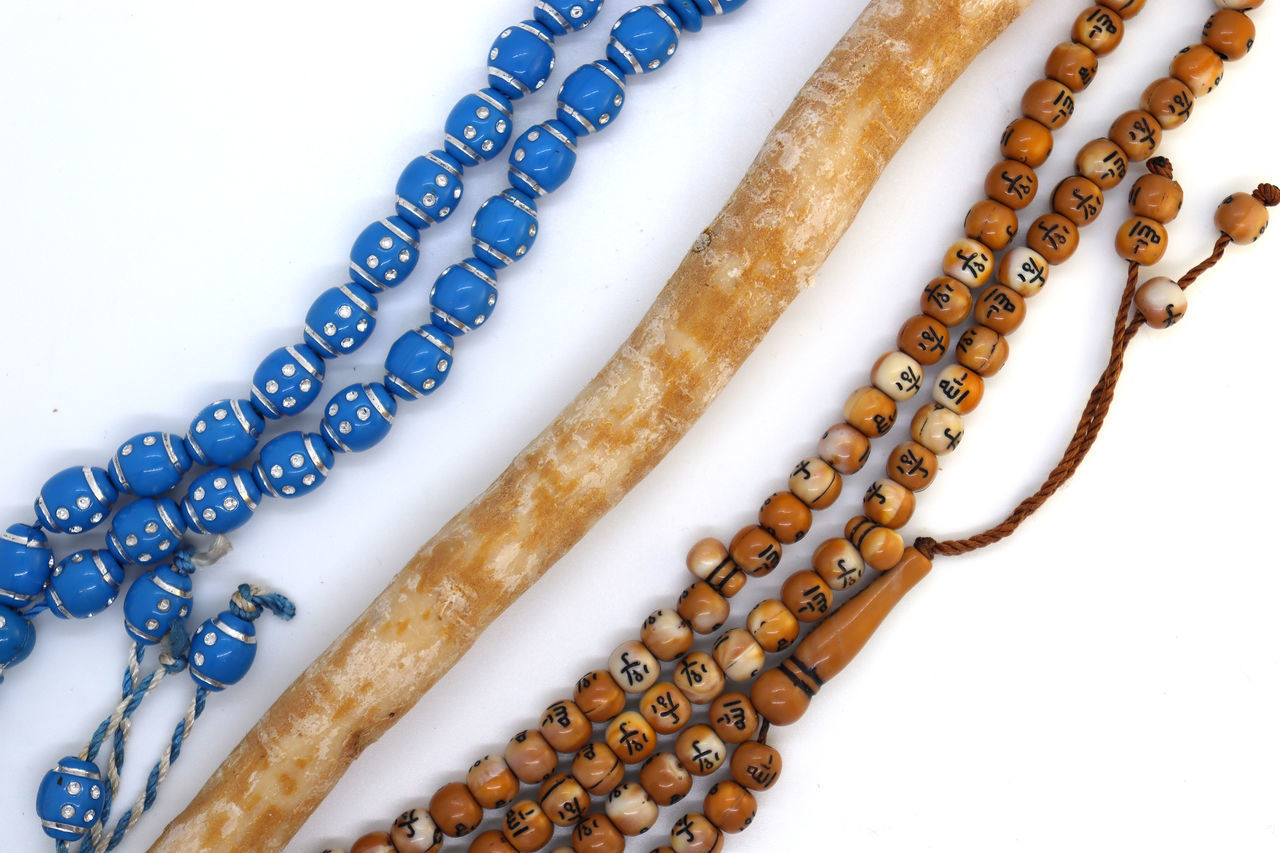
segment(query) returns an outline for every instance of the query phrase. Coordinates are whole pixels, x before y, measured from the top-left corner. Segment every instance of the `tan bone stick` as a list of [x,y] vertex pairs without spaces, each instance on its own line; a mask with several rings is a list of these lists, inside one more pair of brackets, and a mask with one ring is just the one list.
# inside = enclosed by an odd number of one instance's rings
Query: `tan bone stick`
[[410,708],[470,647],[480,632],[652,469],[703,412],[790,302],[806,287],[852,220],[882,169],[901,143],[970,60],[1030,4],[1030,0],[873,0],[803,88],[771,133],[739,187],[681,264],[636,330],[577,398],[521,453],[494,483],[425,544],[376,600],[279,698],[151,849],[168,853],[279,850],[330,790],[351,762]]

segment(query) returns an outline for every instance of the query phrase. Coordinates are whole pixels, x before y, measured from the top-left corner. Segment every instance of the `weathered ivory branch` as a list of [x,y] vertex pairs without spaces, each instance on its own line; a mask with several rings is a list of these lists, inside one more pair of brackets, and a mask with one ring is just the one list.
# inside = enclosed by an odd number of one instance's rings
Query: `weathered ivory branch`
[[712,401],[780,314],[810,281],[848,225],[893,152],[968,62],[1028,5],[1031,0],[874,0],[811,78],[772,132],[738,189],[680,266],[637,329],[587,387],[493,484],[428,542],[359,618],[290,686],[151,849],[171,853],[280,850],[359,754],[408,710],[451,667],[488,624],[565,552],[666,454]]

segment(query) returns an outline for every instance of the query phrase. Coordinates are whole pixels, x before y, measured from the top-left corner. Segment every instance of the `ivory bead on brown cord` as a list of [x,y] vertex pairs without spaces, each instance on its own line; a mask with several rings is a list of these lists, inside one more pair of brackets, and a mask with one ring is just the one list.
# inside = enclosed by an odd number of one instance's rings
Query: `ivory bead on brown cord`
[[[641,629],[641,640],[650,651],[661,661],[672,661],[684,654],[692,647],[694,636],[693,628],[675,609],[659,608],[648,616]],[[625,702],[625,693],[618,707],[602,719],[593,719],[594,722],[604,722],[621,710]]]
[[739,566],[751,576],[756,577],[767,575],[777,566],[781,558],[781,543],[771,534],[758,525],[750,525],[740,530],[730,542],[730,555]]
[[719,829],[700,813],[691,813],[685,815],[675,822],[670,834],[670,845],[675,853],[721,853],[724,847],[724,837]]
[[897,529],[905,525],[914,512],[916,502],[913,491],[889,478],[881,478],[872,482],[864,494],[863,511],[868,518],[876,523],[890,528]]
[[[576,682],[573,702],[592,723],[605,723],[622,710],[626,706],[627,695],[618,685],[610,673],[604,670],[595,670],[585,675]],[[680,622],[684,622],[672,611],[658,611],[664,613],[669,613]],[[652,647],[646,641],[645,646],[652,651]],[[689,630],[690,640],[693,633]],[[645,635],[642,630],[642,642]]]
[[746,694],[734,691],[721,694],[708,708],[708,719],[714,731],[727,744],[738,744],[755,737],[759,729],[760,719]]
[[547,742],[555,751],[565,754],[574,753],[589,741],[592,729],[591,722],[572,700],[562,700],[554,703],[544,710],[540,721],[539,730]]
[[994,261],[994,254],[991,249],[979,241],[969,238],[955,241],[943,255],[942,270],[945,275],[956,280],[970,288],[979,287],[987,281],[993,271]]
[[878,388],[869,385],[860,387],[850,394],[843,407],[843,414],[847,423],[868,438],[873,438],[887,433],[895,424],[897,416],[897,405],[893,398]]
[[[1018,228],[1017,214],[1010,208],[1000,202],[990,199],[982,199],[971,207],[964,221],[964,229],[966,236],[979,242],[996,251],[1004,249],[1016,235]],[[1060,88],[1065,88],[1055,83]]]
[[[980,375],[959,364],[952,364],[940,371],[933,386],[933,399],[960,415],[965,415],[975,410],[982,401],[985,391],[983,379]],[[901,524],[888,526],[900,527]]]
[[749,613],[746,622],[747,626],[753,637],[767,652],[778,652],[790,646],[799,635],[799,622],[783,602],[777,599],[768,599],[757,604]]
[[559,760],[557,754],[537,730],[525,730],[514,736],[508,743],[504,752],[504,759],[511,770],[520,781],[529,784],[540,783],[554,772]]
[[626,838],[606,815],[598,814],[591,814],[575,827],[572,836],[572,845],[574,853],[622,853],[626,846]]
[[1214,222],[1219,231],[1228,235],[1235,244],[1246,244],[1254,242],[1265,230],[1269,221],[1269,212],[1265,204],[1249,193],[1233,193],[1222,202],[1215,211]]
[[681,764],[677,756],[671,752],[659,752],[651,757],[640,769],[638,779],[645,791],[662,807],[667,807],[683,799],[692,788],[692,776]]
[[484,817],[483,809],[470,792],[466,785],[460,782],[452,782],[441,787],[430,799],[428,809],[430,816],[440,830],[446,835],[452,837],[464,836],[475,830]]
[[1068,41],[1060,43],[1054,47],[1046,61],[1044,72],[1045,76],[1065,85],[1074,93],[1078,93],[1087,88],[1096,75],[1098,67],[1098,56],[1089,48],[1077,42]]
[[710,586],[726,597],[733,597],[746,582],[746,576],[731,558],[727,548],[716,538],[705,538],[695,543],[686,556],[686,568],[697,578],[707,581]]
[[395,820],[389,833],[393,847],[397,853],[438,853],[444,843],[444,835],[435,824],[426,809],[416,808],[405,811]]
[[981,295],[975,308],[975,318],[984,325],[1003,335],[1007,336],[1021,326],[1026,316],[1026,303],[1024,297],[1015,290],[1002,284],[996,284],[985,289]]
[[924,289],[921,296],[921,309],[923,313],[938,320],[949,327],[953,327],[967,320],[972,303],[972,292],[968,286],[947,276],[933,278]]
[[864,517],[858,516],[846,525],[846,536],[858,549],[867,566],[878,571],[884,571],[892,567],[901,559],[905,546],[901,535],[892,529],[881,526]]
[[811,570],[802,570],[794,573],[787,578],[782,587],[780,595],[782,601],[801,623],[817,622],[830,609],[833,596],[830,588],[817,573]]
[[686,728],[677,736],[674,748],[674,752],[683,767],[695,777],[704,777],[717,772],[727,759],[729,754],[728,748],[711,727],[705,724],[697,724]]
[[476,761],[467,772],[465,783],[472,795],[483,808],[492,809],[503,807],[510,803],[519,791],[520,781],[502,757],[490,754]]
[[1115,241],[1116,250],[1121,258],[1146,266],[1154,264],[1162,258],[1167,248],[1168,235],[1164,225],[1153,219],[1139,216],[1131,218],[1122,224],[1118,230]]
[[677,686],[667,681],[662,681],[649,688],[641,698],[638,706],[641,713],[659,735],[674,733],[687,724],[693,715],[693,705]]
[[1033,169],[1038,168],[1048,159],[1053,147],[1052,133],[1047,127],[1032,119],[1021,117],[1011,121],[1000,138],[1000,152],[1004,158],[1022,163]]
[[922,365],[933,365],[946,355],[950,341],[950,334],[948,328],[938,320],[920,313],[908,319],[900,329],[897,341],[898,348],[911,356]]
[[766,656],[764,650],[745,628],[733,628],[719,636],[713,646],[712,656],[730,681],[739,682],[749,681],[764,667]]
[[468,853],[517,853],[516,849],[507,842],[500,830],[493,829],[482,832],[474,838],[468,848]]
[[1038,178],[1034,169],[1025,163],[1017,160],[1008,159],[997,162],[989,171],[984,182],[984,191],[988,199],[1001,204],[1014,211],[1022,210],[1034,200],[1038,189]]
[[603,796],[621,781],[625,773],[625,767],[621,759],[607,744],[600,742],[592,742],[583,747],[575,756],[571,764],[571,772],[575,779],[593,796]]
[[1187,85],[1195,97],[1199,98],[1212,92],[1222,80],[1224,69],[1224,61],[1214,50],[1202,44],[1187,46],[1177,54],[1170,63],[1169,74]]
[[605,732],[605,742],[618,758],[625,764],[636,764],[644,762],[656,749],[658,741],[657,733],[644,717],[638,711],[626,710],[614,718],[607,726]]
[[1202,43],[1230,62],[1241,59],[1250,51],[1256,35],[1256,28],[1252,20],[1241,11],[1230,9],[1220,9],[1212,14],[1205,23],[1202,33]]
[[682,592],[677,605],[677,612],[691,627],[698,634],[705,635],[713,633],[721,627],[729,616],[730,606],[727,600],[704,581],[697,581]]
[[1159,122],[1149,113],[1144,110],[1130,110],[1120,115],[1111,126],[1108,137],[1120,147],[1131,162],[1140,162],[1154,155],[1162,140],[1163,132]]
[[1128,201],[1131,212],[1135,215],[1145,217],[1163,223],[1171,222],[1180,211],[1183,201],[1183,190],[1178,182],[1164,175],[1149,173],[1138,178],[1130,189]]
[[719,781],[709,789],[703,801],[703,812],[709,820],[725,833],[735,834],[747,828],[755,818],[757,807],[754,795],[744,787],[731,780]]
[[913,418],[910,427],[910,433],[915,440],[940,457],[956,449],[963,437],[964,430],[962,416],[937,403],[927,403],[919,409]]
[[[1075,102],[1072,92],[1067,86],[1052,79],[1044,78],[1030,84],[1024,94],[1021,103],[1021,109],[1023,116],[1038,122],[1051,130],[1059,129],[1069,121],[1074,112]],[[999,250],[1004,247],[988,243],[991,248]]]
[[995,375],[1007,361],[1009,346],[1005,337],[986,326],[979,324],[968,329],[958,340],[956,350],[956,362],[986,378]]
[[676,665],[672,680],[693,703],[701,705],[708,704],[723,692],[725,687],[725,676],[711,656],[704,651],[693,651],[679,660]]
[[872,367],[871,376],[873,386],[898,402],[909,399],[919,391],[923,380],[924,371],[920,364],[910,356],[898,350],[892,350],[879,357]]
[[[886,461],[886,472],[890,478],[913,492],[919,492],[927,488],[935,478],[938,470],[937,455],[916,441],[905,441],[896,446],[890,453]],[[833,588],[842,589],[852,585],[862,575],[859,571],[858,577],[851,583],[838,587],[833,583]],[[815,569],[827,579],[826,575],[817,564],[817,557],[815,553]],[[837,542],[846,541],[837,539],[829,541]]]
[[802,501],[789,491],[778,491],[766,499],[758,512],[758,524],[783,544],[791,544],[797,542],[807,534],[813,523],[812,510]]
[[545,780],[539,788],[537,799],[538,805],[551,822],[557,826],[573,826],[590,810],[591,796],[581,782],[569,773],[557,773]]
[[1135,305],[1149,326],[1159,329],[1170,327],[1183,317],[1187,309],[1188,301],[1185,293],[1179,285],[1168,277],[1154,277],[1142,283],[1135,292]]
[[1001,259],[997,267],[997,281],[1015,291],[1025,298],[1030,298],[1039,292],[1047,282],[1050,266],[1047,260],[1039,253],[1028,247],[1021,246],[1010,249]]
[[[1087,225],[1097,218],[1103,208],[1103,194],[1101,188],[1086,178],[1077,175],[1067,177],[1056,186],[1051,197],[1051,202],[1054,212],[1065,217],[1078,227]],[[997,270],[1001,270],[1012,253],[1004,255]]]
[[351,853],[397,853],[389,834],[385,832],[374,832],[362,836],[356,840],[351,849]]
[[849,424],[844,422],[830,426],[823,434],[818,444],[818,455],[842,475],[851,475],[861,469],[870,455],[870,444],[866,436]]
[[831,466],[820,458],[811,457],[803,460],[792,470],[788,482],[789,490],[810,508],[818,510],[826,509],[834,503],[842,492],[843,482],[837,471]]
[[[624,691],[630,694],[640,694],[656,683],[661,674],[661,665],[657,659],[641,641],[626,641],[616,647],[610,656],[608,669],[613,678]],[[576,751],[577,747],[573,749],[559,751]],[[590,727],[588,723],[587,728],[589,733]]]
[[861,579],[865,571],[865,562],[853,544],[846,539],[837,537],[828,539],[816,548],[812,557],[812,565],[814,570],[825,583],[834,590],[844,590],[856,585]]
[[1195,97],[1190,88],[1180,80],[1171,76],[1158,79],[1150,84],[1143,92],[1140,99],[1140,107],[1155,117],[1164,130],[1176,128],[1187,121],[1193,109]]
[[1073,24],[1071,33],[1073,40],[1087,47],[1099,56],[1107,55],[1115,49],[1123,38],[1124,30],[1123,20],[1119,14],[1105,6],[1096,5],[1081,12]]
[[1028,247],[1037,252],[1053,265],[1063,263],[1073,255],[1079,244],[1079,230],[1071,220],[1057,213],[1046,213],[1034,220],[1028,229],[1026,240]]
[[1128,159],[1123,150],[1112,140],[1105,138],[1098,138],[1083,145],[1077,154],[1074,163],[1077,174],[1088,179],[1105,191],[1113,188],[1123,181],[1128,171]]
[[509,807],[504,817],[501,830],[506,841],[520,853],[532,853],[539,850],[549,842],[554,833],[555,826],[537,803],[532,800],[522,800]]
[[635,836],[643,834],[655,824],[659,816],[659,805],[639,782],[625,782],[611,791],[606,799],[605,808],[606,815],[620,833],[626,836]]

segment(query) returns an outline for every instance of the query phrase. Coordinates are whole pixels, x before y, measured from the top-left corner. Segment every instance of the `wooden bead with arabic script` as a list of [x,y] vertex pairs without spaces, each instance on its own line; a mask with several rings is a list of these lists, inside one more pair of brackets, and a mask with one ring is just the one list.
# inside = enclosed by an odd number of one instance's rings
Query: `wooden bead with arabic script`
[[681,764],[677,756],[670,752],[660,752],[652,756],[641,768],[637,778],[641,785],[660,807],[666,807],[678,802],[688,794],[692,786],[692,776]]
[[1041,216],[1034,221],[1028,230],[1026,238],[1027,246],[1045,258],[1047,262],[1054,265],[1063,263],[1073,255],[1079,244],[1079,230],[1071,220],[1057,213],[1049,213]]
[[[539,730],[545,740],[557,753],[574,753],[590,740],[592,729],[591,722],[576,704],[569,700],[561,700],[550,705],[544,710],[540,723]],[[636,646],[643,649],[642,644],[634,641],[627,647]],[[656,670],[656,660],[654,666]]]
[[1111,139],[1099,138],[1084,144],[1077,154],[1074,163],[1077,174],[1088,179],[1105,191],[1114,188],[1125,178],[1128,170],[1128,159],[1123,150]]
[[1242,59],[1250,51],[1256,35],[1256,27],[1250,18],[1242,12],[1232,9],[1219,9],[1210,16],[1203,27],[1201,42],[1219,55],[1230,61]]
[[1027,247],[1015,247],[1004,254],[997,268],[997,278],[998,282],[1012,289],[1025,298],[1029,298],[1037,294],[1047,282],[1049,275],[1049,263],[1041,254]]
[[847,423],[868,438],[878,437],[887,433],[895,424],[897,416],[897,404],[891,397],[879,389],[872,386],[862,386],[854,391],[847,399],[843,408],[843,414]]
[[1265,231],[1269,221],[1269,211],[1263,203],[1251,194],[1237,192],[1227,197],[1216,209],[1214,217],[1215,226],[1236,244],[1246,244],[1254,242]]
[[[609,659],[609,672],[622,690],[631,694],[640,694],[656,683],[661,673],[661,666],[656,658],[643,643],[636,641],[627,641],[616,647]],[[570,750],[557,750],[563,752],[576,750],[586,741],[585,739]],[[589,733],[590,727],[589,722],[587,728]],[[544,728],[544,736],[548,735]]]
[[[1018,227],[1017,215],[1012,209],[997,201],[989,199],[983,199],[973,205],[966,216],[964,226],[966,236],[976,240],[997,251],[1006,247],[1016,235]],[[1051,83],[1059,88],[1065,89],[1061,84]]]
[[374,832],[362,836],[356,840],[351,849],[351,853],[397,853],[388,832]]
[[683,767],[695,776],[702,777],[718,771],[728,757],[728,748],[709,725],[698,724],[684,729],[677,738],[674,750]]
[[825,431],[818,444],[818,456],[842,475],[851,475],[861,469],[870,455],[870,444],[866,436],[849,424],[842,422],[831,426]]
[[711,702],[725,690],[725,677],[718,665],[710,655],[702,651],[694,651],[685,656],[676,664],[672,679],[681,692],[695,704],[704,705]]
[[871,374],[872,384],[878,389],[896,401],[900,402],[909,399],[919,391],[923,380],[923,371],[919,363],[909,355],[897,350],[892,350],[884,354],[874,363]]
[[603,796],[620,782],[625,774],[625,767],[619,757],[606,743],[592,742],[583,747],[575,756],[571,764],[570,773],[593,796]]
[[745,628],[733,628],[718,637],[713,646],[713,658],[721,668],[729,680],[737,682],[749,681],[763,668],[765,661],[765,652]]
[[[684,654],[691,648],[694,638],[693,628],[677,611],[662,607],[649,615],[641,629],[641,638],[646,647],[660,660],[667,661],[674,660]],[[622,707],[618,707],[609,717],[614,716]],[[605,720],[592,719],[596,722],[604,722]]]
[[1158,148],[1162,140],[1162,131],[1160,123],[1149,113],[1144,110],[1130,110],[1119,116],[1113,123],[1109,132],[1109,138],[1122,149],[1132,163],[1150,158]]
[[1183,317],[1187,309],[1188,301],[1185,293],[1179,285],[1168,277],[1156,277],[1146,281],[1139,286],[1135,294],[1135,305],[1149,326],[1159,329],[1170,327]]
[[1123,23],[1120,15],[1104,6],[1096,5],[1083,11],[1077,18],[1072,29],[1073,40],[1087,47],[1100,56],[1108,54],[1118,46],[1123,37],[1124,31]]
[[501,756],[489,754],[476,761],[466,773],[466,784],[473,797],[484,809],[494,809],[507,805],[519,791],[520,781]]
[[1194,108],[1195,96],[1186,84],[1174,77],[1164,77],[1152,82],[1143,92],[1140,99],[1140,107],[1155,117],[1164,131],[1175,128],[1186,122]]
[[662,681],[653,686],[640,698],[639,709],[644,717],[659,734],[671,734],[682,728],[692,717],[693,707],[686,696],[673,683]]
[[[1103,193],[1098,186],[1086,178],[1077,175],[1067,177],[1056,186],[1052,195],[1052,205],[1055,212],[1065,217],[1078,227],[1086,226],[1096,219],[1103,207]],[[1000,266],[1003,268],[1004,258]]]
[[874,481],[868,488],[864,496],[863,506],[866,517],[878,524],[895,529],[903,527],[914,513],[916,502],[913,491],[891,479],[882,478]]
[[954,242],[943,256],[942,270],[945,275],[971,288],[980,286],[986,282],[993,269],[993,253],[991,249],[977,240],[967,238]]
[[972,302],[971,288],[947,276],[933,278],[921,293],[921,309],[923,313],[938,320],[949,327],[957,326],[968,318]]
[[703,810],[708,819],[724,832],[733,834],[740,832],[751,824],[756,814],[757,808],[755,797],[751,792],[732,780],[725,780],[717,783],[709,790],[704,799]]
[[708,718],[712,727],[718,736],[727,744],[739,744],[754,737],[759,729],[760,718],[747,696],[738,692],[727,692],[716,698],[708,710]]
[[1035,120],[1019,116],[1007,126],[1000,139],[1000,151],[1004,158],[1022,163],[1033,169],[1038,168],[1048,159],[1053,147],[1053,136],[1050,130]]
[[782,600],[799,621],[806,623],[817,622],[830,609],[833,596],[830,588],[814,570],[802,570],[794,573],[784,582],[780,594]]
[[1139,177],[1134,183],[1127,198],[1132,214],[1165,223],[1171,222],[1180,211],[1183,201],[1183,190],[1178,182],[1159,174],[1151,173]]
[[1121,258],[1146,266],[1154,264],[1162,258],[1167,248],[1168,235],[1164,225],[1154,220],[1138,216],[1125,221],[1117,232],[1115,243],[1116,249]]
[[638,711],[628,710],[615,717],[606,728],[605,742],[624,764],[636,764],[644,762],[656,749],[658,738],[656,732],[644,717]]
[[746,621],[747,627],[756,641],[768,652],[778,652],[790,646],[799,635],[799,622],[782,601],[777,599],[768,599],[757,604],[749,613]]
[[708,537],[698,541],[689,551],[686,558],[686,568],[696,577],[707,582],[711,587],[726,597],[733,597],[746,582],[747,577],[731,558],[727,548],[717,539]]
[[[573,702],[592,723],[606,722],[626,707],[627,695],[618,685],[609,672],[602,670],[594,670],[581,677],[575,686]],[[693,633],[689,629],[690,641]],[[679,619],[673,611],[672,615]]]
[[[932,451],[915,441],[906,441],[896,446],[891,452],[886,462],[886,471],[891,479],[913,492],[920,492],[929,486],[936,476],[938,468],[937,457]],[[815,554],[815,568],[817,568],[817,555]],[[833,588],[844,588],[832,584]],[[824,574],[819,568],[819,574]],[[832,541],[845,541],[837,539]]]
[[444,836],[425,809],[417,808],[405,811],[395,820],[389,833],[394,850],[398,853],[438,853],[444,842]]
[[813,522],[812,510],[802,501],[789,491],[779,491],[767,498],[761,507],[758,516],[758,524],[782,543],[789,544],[797,542],[807,534]]
[[670,834],[670,845],[675,853],[721,853],[724,847],[724,837],[720,830],[703,815],[699,813],[691,813],[683,816],[674,824]]
[[959,364],[952,364],[943,369],[936,379],[933,391],[934,400],[961,415],[969,414],[978,407],[984,397],[984,382],[978,374]]
[[656,822],[659,815],[659,806],[639,782],[625,782],[610,792],[605,804],[605,813],[619,831],[626,836],[638,836],[650,829]]
[[521,853],[531,853],[542,848],[551,840],[555,830],[555,826],[543,810],[533,800],[523,800],[512,805],[505,814],[502,828],[503,836],[511,846]]
[[963,419],[957,414],[937,403],[928,403],[920,408],[911,421],[910,432],[915,440],[939,456],[949,453],[957,448],[963,436]]
[[[1053,79],[1043,78],[1030,84],[1024,94],[1021,103],[1021,109],[1024,116],[1036,121],[1052,130],[1058,129],[1066,124],[1074,113],[1075,103],[1071,90],[1065,85]],[[988,243],[992,248],[999,249],[1003,247]]]
[[472,841],[468,848],[468,853],[517,853],[516,849],[507,842],[500,830],[492,829],[478,834]]
[[1053,48],[1046,62],[1044,72],[1046,77],[1063,84],[1076,93],[1083,91],[1095,78],[1098,67],[1097,55],[1090,48],[1076,42],[1061,42]]
[[1177,54],[1171,62],[1169,71],[1170,75],[1187,85],[1195,97],[1200,98],[1212,92],[1221,81],[1224,70],[1224,60],[1212,49],[1202,44],[1196,44],[1185,48]]
[[984,183],[984,192],[990,200],[1004,205],[1014,211],[1023,209],[1034,200],[1038,187],[1038,178],[1033,168],[1018,160],[1006,159],[996,163],[987,174]]
[[529,784],[539,783],[552,774],[559,761],[556,753],[537,730],[525,730],[514,736],[508,743],[504,752],[504,759],[511,770],[520,781]]
[[677,612],[687,622],[696,633],[704,635],[713,633],[721,627],[729,616],[730,606],[727,600],[704,581],[697,581],[682,592],[677,605]]
[[571,839],[573,853],[623,853],[626,846],[625,837],[607,816],[599,814],[593,814],[588,816],[575,826]]
[[828,586],[836,590],[844,590],[853,586],[864,576],[865,564],[857,550],[847,539],[836,537],[824,541],[814,552],[812,558],[813,569]]
[[938,362],[948,351],[950,336],[948,328],[935,318],[921,314],[912,317],[905,322],[899,332],[897,343],[900,350],[910,355],[922,365],[932,365]]
[[538,804],[545,815],[557,826],[573,826],[589,811],[591,797],[584,786],[573,776],[567,773],[557,773],[543,782],[539,789]]
[[[811,457],[803,460],[792,470],[788,483],[791,492],[812,509],[826,509],[837,500],[842,490],[843,482],[836,470],[819,458]],[[739,573],[745,582],[745,577]]]
[[483,810],[464,783],[454,782],[442,786],[430,799],[428,809],[431,818],[443,833],[451,837],[459,837],[469,834],[478,826],[483,818]]
[[1118,13],[1123,19],[1127,20],[1137,15],[1145,6],[1146,0],[1099,0],[1099,4],[1107,7]]
[[979,299],[975,311],[975,318],[988,328],[1007,336],[1020,327],[1026,316],[1026,301],[1016,290],[1001,284],[996,284],[985,289]]
[[984,325],[975,325],[965,332],[957,342],[956,353],[956,362],[972,370],[985,378],[996,374],[1006,362],[1009,352],[1009,344],[1004,336]]
[[730,555],[741,568],[753,577],[761,577],[770,573],[778,564],[781,558],[781,543],[771,534],[758,525],[751,525],[740,530],[730,542]]
[[750,741],[737,746],[730,760],[731,773],[734,780],[745,788],[757,792],[766,791],[773,787],[780,775],[783,764],[781,755],[775,748],[759,742]]

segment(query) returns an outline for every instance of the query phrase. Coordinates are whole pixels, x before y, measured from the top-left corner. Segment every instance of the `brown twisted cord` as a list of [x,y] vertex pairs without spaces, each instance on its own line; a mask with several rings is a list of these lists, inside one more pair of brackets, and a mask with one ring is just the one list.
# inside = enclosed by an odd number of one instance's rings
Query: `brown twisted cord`
[[[995,543],[1010,535],[1072,477],[1095,441],[1113,400],[1117,381],[1122,370],[1125,351],[1136,333],[1146,323],[1140,314],[1130,318],[1136,291],[1139,266],[1131,261],[1126,284],[1114,324],[1110,359],[1090,395],[1073,436],[1060,460],[1037,491],[1018,505],[1003,522],[967,539],[939,542],[929,537],[919,537],[913,545],[930,560],[939,555],[954,556],[970,552]],[[1184,290],[1221,259],[1231,239],[1223,233],[1216,242],[1213,251],[1206,259],[1186,273],[1177,283]],[[1276,192],[1276,199],[1280,202],[1280,189],[1263,184]]]

